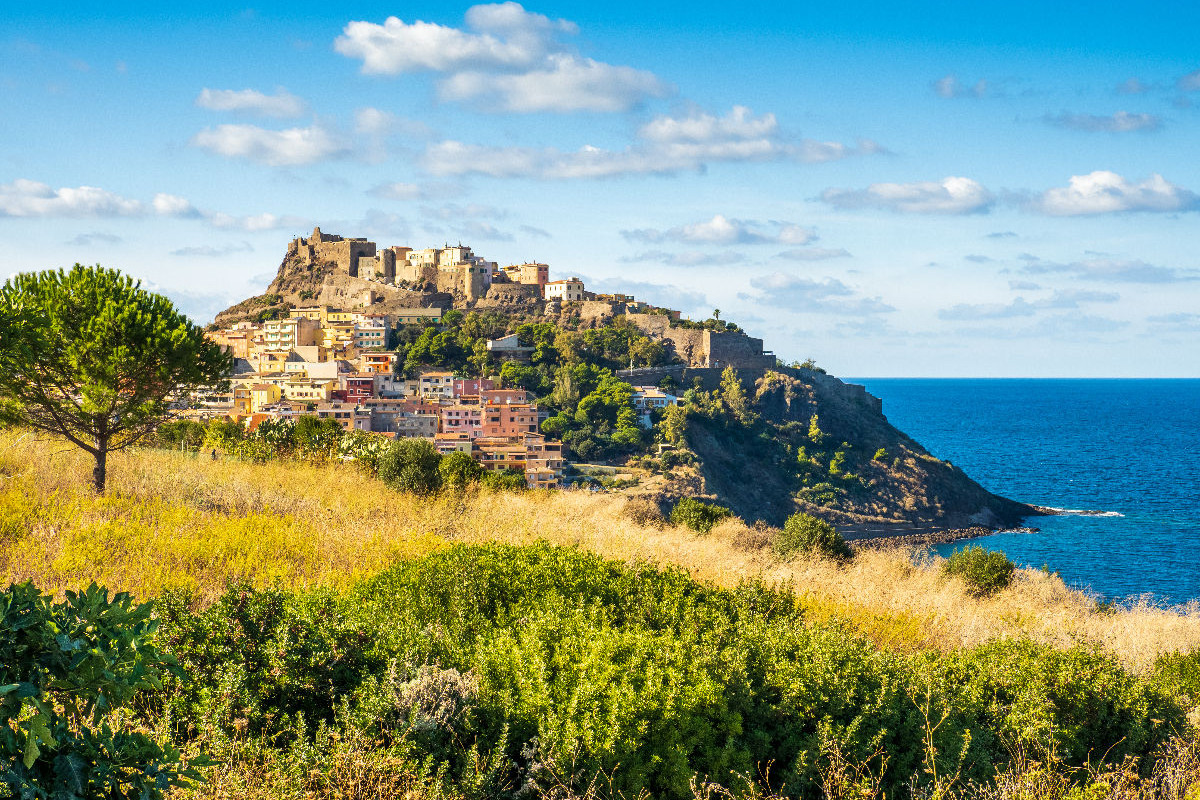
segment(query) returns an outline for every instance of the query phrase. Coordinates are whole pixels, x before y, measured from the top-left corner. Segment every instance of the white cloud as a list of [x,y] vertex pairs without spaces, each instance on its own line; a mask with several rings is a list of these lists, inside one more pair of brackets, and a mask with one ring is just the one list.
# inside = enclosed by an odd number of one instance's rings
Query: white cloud
[[1030,301],[1021,296],[1006,304],[960,304],[938,311],[938,317],[944,320],[967,321],[1001,319],[1032,316],[1041,311],[1050,310],[1079,309],[1085,304],[1094,303],[1114,303],[1120,300],[1120,295],[1113,293],[1082,290],[1084,291],[1057,291],[1051,297]]
[[497,207],[484,204],[472,203],[465,205],[451,203],[438,207],[425,206],[421,208],[421,212],[428,217],[445,221],[450,221],[471,218],[479,218],[502,219],[508,216],[508,211]]
[[1150,212],[1176,212],[1196,209],[1200,200],[1196,194],[1173,184],[1156,173],[1143,181],[1134,183],[1111,171],[1096,171],[1087,175],[1071,176],[1068,187],[1052,188],[1033,201],[1033,207],[1052,216],[1069,216],[1141,211]]
[[278,215],[271,213],[265,213],[243,216],[236,216],[220,213],[208,215],[209,222],[215,227],[223,229],[235,229],[250,232],[255,232],[288,228],[299,230],[309,229],[313,226],[310,220],[301,217],[289,215]]
[[247,241],[236,244],[229,244],[218,247],[210,245],[187,246],[171,251],[170,255],[182,257],[221,257],[241,252],[252,252],[253,248]]
[[901,213],[924,214],[959,214],[982,213],[988,211],[995,203],[995,196],[979,183],[969,178],[950,176],[939,182],[887,183],[876,183],[863,190],[828,188],[821,193],[820,199],[834,207],[846,209],[867,208],[879,208]]
[[1152,264],[1136,259],[1094,258],[1068,263],[1060,263],[1045,261],[1035,256],[1026,254],[1021,257],[1026,264],[1022,271],[1029,274],[1065,273],[1078,278],[1110,282],[1144,283],[1155,284],[1185,282],[1200,280],[1200,270],[1182,270]]
[[1119,111],[1109,116],[1063,112],[1057,115],[1044,117],[1047,123],[1063,128],[1091,132],[1116,132],[1153,131],[1162,128],[1162,119],[1154,114]]
[[788,250],[779,253],[774,257],[787,260],[808,262],[850,257],[850,253],[842,248],[805,248]]
[[118,244],[124,241],[120,236],[102,231],[96,231],[89,233],[84,233],[78,234],[66,242],[67,245],[74,246],[85,246],[108,245]]
[[365,74],[396,75],[415,72],[439,73],[445,77],[437,83],[440,96],[449,101],[475,101],[483,110],[517,112],[623,111],[638,106],[645,98],[665,96],[674,90],[651,73],[630,67],[611,65],[569,52],[561,37],[579,32],[575,24],[529,12],[516,2],[474,6],[466,12],[464,29],[420,21],[409,23],[391,16],[382,25],[363,21],[350,21],[335,42],[336,52],[362,61]]
[[449,100],[477,100],[484,110],[524,113],[545,111],[562,112],[590,111],[597,112],[619,112],[638,106],[645,98],[666,96],[673,90],[651,73],[625,66],[616,66],[566,54],[555,54],[548,57],[548,64],[543,68],[515,74],[474,71],[462,72],[450,76],[439,85],[440,97]]
[[982,79],[971,86],[967,86],[961,83],[955,75],[947,75],[931,84],[934,91],[938,96],[945,98],[960,98],[964,97],[979,98],[986,96],[989,89],[987,81]]
[[685,171],[701,171],[710,164],[725,162],[765,162],[791,160],[805,162],[827,161],[884,151],[875,142],[863,141],[856,146],[809,140],[792,140],[782,135],[772,114],[757,117],[746,107],[736,106],[726,115],[718,116],[695,110],[682,117],[660,116],[638,130],[638,142],[622,150],[608,150],[588,145],[572,152],[551,148],[500,147],[476,145],[450,140],[428,146],[422,163],[429,172],[439,175],[477,174],[500,178],[524,177],[542,179],[598,178],[634,174],[672,174]]
[[637,263],[654,261],[671,266],[693,267],[723,265],[738,263],[744,260],[743,254],[728,251],[717,253],[693,251],[674,253],[660,250],[652,250],[621,258],[623,263]]
[[818,280],[782,272],[750,279],[750,286],[757,290],[756,294],[739,293],[738,298],[746,301],[781,307],[798,312],[841,314],[876,314],[893,312],[895,308],[885,303],[878,297],[873,298],[863,297],[840,281],[833,278]]
[[152,202],[155,213],[164,216],[191,218],[201,216],[200,212],[185,198],[175,195],[163,193],[156,193]]
[[621,235],[628,240],[655,243],[670,241],[689,243],[726,245],[739,244],[762,244],[773,243],[797,245],[807,244],[817,238],[813,231],[791,223],[770,223],[776,230],[763,232],[761,223],[729,218],[717,213],[709,220],[664,230],[648,229],[622,230]]
[[348,154],[350,148],[338,136],[319,126],[273,130],[245,124],[225,124],[198,132],[191,141],[192,145],[230,158],[242,158],[272,166],[294,166],[305,165]]
[[129,199],[100,188],[88,186],[53,188],[46,184],[25,179],[16,179],[10,184],[0,184],[0,217],[101,217],[134,216],[144,214],[145,208],[141,202]]
[[204,88],[197,97],[195,103],[198,107],[218,111],[229,111],[274,118],[292,118],[302,116],[307,110],[306,103],[300,98],[279,87],[275,95],[268,95],[253,89],[237,90],[219,90]]

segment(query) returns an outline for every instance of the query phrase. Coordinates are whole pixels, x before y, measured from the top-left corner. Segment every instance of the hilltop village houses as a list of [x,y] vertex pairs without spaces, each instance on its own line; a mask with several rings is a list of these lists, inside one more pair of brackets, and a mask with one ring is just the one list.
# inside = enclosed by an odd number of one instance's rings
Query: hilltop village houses
[[[193,398],[196,417],[224,416],[242,422],[251,430],[267,419],[292,418],[307,414],[335,419],[344,430],[359,430],[387,437],[418,437],[430,440],[441,453],[460,451],[469,454],[488,470],[522,470],[531,489],[559,487],[565,469],[561,443],[547,439],[539,430],[548,413],[539,409],[525,391],[501,386],[499,378],[464,378],[448,372],[431,370],[407,379],[398,374],[397,354],[388,349],[398,327],[439,325],[447,308],[411,308],[385,313],[311,305],[292,308],[287,318],[240,322],[208,333],[209,338],[223,346],[236,360],[228,392],[212,392]],[[546,264],[530,263],[501,267],[477,257],[465,246],[415,250],[399,246],[378,251],[372,242],[322,235],[318,227],[311,238],[293,240],[289,254],[333,261],[361,278],[432,283],[443,287],[450,283],[473,290],[460,293],[477,296],[495,282],[527,287],[548,304],[575,303],[596,299],[576,276],[551,282]],[[654,387],[635,387],[634,403],[643,425],[650,426],[650,412],[678,400]],[[498,360],[527,360],[532,349],[512,334],[486,343]],[[632,312],[646,309],[630,296],[614,297]]]

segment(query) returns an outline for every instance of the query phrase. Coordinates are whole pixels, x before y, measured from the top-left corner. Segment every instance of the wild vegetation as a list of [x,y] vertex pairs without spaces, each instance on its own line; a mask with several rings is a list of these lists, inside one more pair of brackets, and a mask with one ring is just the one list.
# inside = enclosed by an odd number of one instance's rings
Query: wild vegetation
[[935,562],[898,551],[865,551],[834,560],[804,549],[779,555],[783,531],[724,517],[705,534],[672,525],[652,509],[589,493],[491,493],[474,489],[428,497],[394,490],[344,463],[224,461],[159,450],[133,450],[116,457],[109,493],[98,497],[77,479],[89,469],[85,455],[28,431],[0,432],[0,585],[30,579],[52,593],[97,582],[156,602],[158,647],[178,659],[188,677],[146,691],[117,719],[123,730],[214,759],[206,784],[177,792],[194,798],[620,796],[1043,797],[1088,796],[1181,798],[1198,775],[1195,743],[1186,720],[1200,688],[1200,611],[1125,605],[1107,611],[1041,571],[1015,570],[1010,586],[980,596]]

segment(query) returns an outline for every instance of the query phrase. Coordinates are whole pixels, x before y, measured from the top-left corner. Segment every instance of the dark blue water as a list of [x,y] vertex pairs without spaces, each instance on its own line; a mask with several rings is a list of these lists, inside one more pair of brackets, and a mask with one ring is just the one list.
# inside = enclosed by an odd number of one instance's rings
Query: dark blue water
[[[1200,599],[1200,380],[914,379],[852,379],[883,400],[883,409],[890,422],[916,439],[937,457],[951,461],[992,492],[1017,500],[1057,508],[1103,512],[1109,516],[1073,515],[1030,519],[1040,533],[1001,533],[976,542],[1002,551],[1019,564],[1056,570],[1068,584],[1114,600],[1149,594],[1159,603],[1174,604]],[[954,545],[936,549],[942,556],[952,552]]]

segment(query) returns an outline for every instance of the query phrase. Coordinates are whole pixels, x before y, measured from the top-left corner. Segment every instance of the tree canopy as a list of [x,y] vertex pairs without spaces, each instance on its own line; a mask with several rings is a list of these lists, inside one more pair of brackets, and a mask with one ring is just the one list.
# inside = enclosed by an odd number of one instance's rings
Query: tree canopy
[[18,274],[0,286],[0,419],[62,436],[94,456],[96,463],[92,479],[98,492],[105,488],[107,453],[137,442],[168,413],[168,397],[217,382],[229,371],[230,359],[165,297],[142,289],[140,283],[114,270],[77,264],[72,269]]

